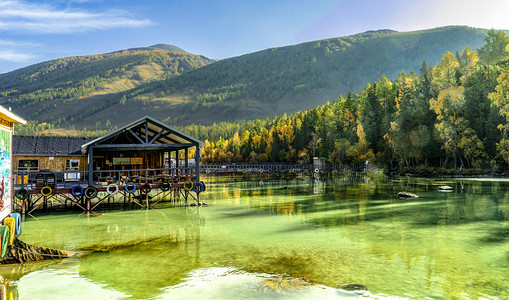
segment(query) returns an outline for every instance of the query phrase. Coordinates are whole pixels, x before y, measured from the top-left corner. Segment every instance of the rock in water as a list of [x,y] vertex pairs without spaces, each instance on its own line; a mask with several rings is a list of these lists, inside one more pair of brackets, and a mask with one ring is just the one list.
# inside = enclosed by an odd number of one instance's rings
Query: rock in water
[[441,190],[446,191],[453,190],[453,188],[449,186],[439,186],[438,189]]
[[17,238],[15,238],[13,245],[9,246],[9,249],[4,257],[0,259],[0,264],[9,264],[22,263],[32,261],[38,261],[52,259],[60,259],[72,257],[75,253],[67,251],[54,249],[43,247],[38,246],[30,245],[22,241]]
[[408,198],[418,198],[419,196],[413,193],[407,192],[399,192],[397,196],[399,196],[397,197],[401,199]]
[[359,284],[345,284],[340,287],[341,288],[348,291],[365,290],[367,290],[367,287],[365,285]]

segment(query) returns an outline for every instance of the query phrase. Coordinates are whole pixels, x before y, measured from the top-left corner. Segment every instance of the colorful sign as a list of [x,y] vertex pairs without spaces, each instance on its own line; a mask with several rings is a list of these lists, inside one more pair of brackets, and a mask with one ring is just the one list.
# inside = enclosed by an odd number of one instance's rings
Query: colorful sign
[[0,128],[0,220],[2,220],[10,214],[12,209],[11,196],[12,192],[10,183],[11,179],[11,132],[8,130]]

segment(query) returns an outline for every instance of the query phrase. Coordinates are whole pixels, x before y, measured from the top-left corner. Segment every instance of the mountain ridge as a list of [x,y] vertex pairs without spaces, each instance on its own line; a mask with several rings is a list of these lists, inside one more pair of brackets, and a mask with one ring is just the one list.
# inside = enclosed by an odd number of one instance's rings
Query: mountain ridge
[[[216,122],[269,117],[279,114],[289,113],[323,104],[349,92],[361,90],[367,83],[377,80],[383,75],[394,79],[402,72],[418,71],[424,60],[430,65],[436,64],[446,51],[460,51],[467,45],[475,50],[483,44],[486,30],[460,26],[448,26],[433,29],[405,32],[401,32],[385,29],[365,32],[354,35],[307,42],[295,45],[271,48],[222,60],[213,60],[197,55],[158,49],[161,44],[139,48],[134,48],[112,52],[118,55],[125,53],[151,52],[152,57],[143,65],[130,66],[131,78],[124,80],[116,71],[90,91],[68,97],[38,98],[28,104],[26,94],[9,92],[0,73],[0,103],[15,108],[25,118],[39,122],[49,122],[58,127],[94,128],[103,129],[120,124],[123,119],[136,119],[143,115],[149,114],[174,125],[211,124]],[[173,53],[181,58],[177,65],[193,59],[202,61],[185,69],[168,65],[164,68],[175,68],[174,75],[163,75],[160,65],[154,64],[154,59],[163,53]],[[30,86],[36,75],[29,73],[25,82],[21,81],[20,88]],[[52,85],[48,89],[59,89],[60,85]],[[119,119],[116,113],[121,113],[124,117]],[[89,67],[94,68],[94,62],[89,62]],[[138,75],[140,80],[131,80]]]

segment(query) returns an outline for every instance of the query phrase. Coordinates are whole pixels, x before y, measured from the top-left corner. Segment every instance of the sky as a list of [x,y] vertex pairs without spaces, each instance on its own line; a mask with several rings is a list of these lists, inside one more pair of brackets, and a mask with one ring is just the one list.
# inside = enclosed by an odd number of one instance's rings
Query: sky
[[451,25],[465,25],[478,28],[509,29],[509,0],[503,0],[283,0],[83,0],[0,0],[0,73],[9,72],[36,63],[67,56],[105,53],[123,49],[148,46],[161,43],[175,45],[189,52],[215,59],[220,59],[237,56],[270,48],[298,44],[304,42],[350,35],[370,30],[389,29],[400,31],[412,31]]

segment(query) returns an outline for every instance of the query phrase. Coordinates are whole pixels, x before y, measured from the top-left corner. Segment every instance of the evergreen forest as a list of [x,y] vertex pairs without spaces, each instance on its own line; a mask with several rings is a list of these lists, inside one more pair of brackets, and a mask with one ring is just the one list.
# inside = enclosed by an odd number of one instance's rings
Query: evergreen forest
[[336,101],[292,114],[240,123],[219,123],[212,126],[190,125],[183,130],[207,142],[202,152],[202,160],[209,163],[226,162],[286,162],[309,163],[313,157],[323,157],[330,163],[346,163],[363,164],[366,160],[381,165],[398,165],[403,168],[427,170],[431,167],[437,168],[498,171],[507,169],[509,157],[509,38],[504,31],[489,30],[485,37],[485,44],[475,52],[468,46],[456,53],[446,52],[435,66],[429,66],[423,61],[419,72],[401,73],[393,81],[383,74],[378,81],[367,84],[362,91],[341,96]]

